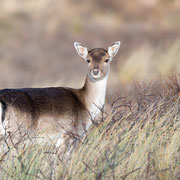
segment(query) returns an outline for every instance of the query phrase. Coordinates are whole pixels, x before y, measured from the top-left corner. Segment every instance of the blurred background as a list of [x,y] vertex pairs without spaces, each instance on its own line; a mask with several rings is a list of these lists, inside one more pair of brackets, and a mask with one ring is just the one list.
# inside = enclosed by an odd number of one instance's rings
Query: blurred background
[[123,87],[129,87],[136,82],[156,82],[164,77],[172,75],[180,71],[180,0],[97,0],[86,1],[82,0],[0,0],[0,88],[44,87],[49,86],[69,86],[77,88],[82,86],[84,82],[86,71],[86,63],[77,54],[73,45],[74,40],[85,44],[89,49],[97,47],[107,48],[112,42],[120,40],[122,44],[119,53],[113,61],[108,85],[108,89],[112,92],[117,91]]

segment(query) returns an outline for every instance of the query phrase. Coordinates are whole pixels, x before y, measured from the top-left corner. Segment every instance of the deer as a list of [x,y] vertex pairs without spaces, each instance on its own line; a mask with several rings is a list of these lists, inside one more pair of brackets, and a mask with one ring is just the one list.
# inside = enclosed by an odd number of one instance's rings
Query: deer
[[60,147],[64,143],[71,139],[71,133],[79,137],[83,137],[91,125],[93,120],[98,116],[105,103],[107,81],[110,69],[110,64],[112,60],[118,52],[121,43],[118,41],[110,45],[107,50],[102,48],[95,48],[90,50],[81,43],[75,42],[74,46],[79,56],[84,59],[87,65],[87,73],[84,85],[82,88],[78,89],[63,87],[32,88],[12,89],[6,89],[0,90],[0,134],[4,136],[5,134],[9,133],[13,136],[19,137],[22,131],[26,130],[34,132],[43,136],[51,137],[56,142],[56,147]]

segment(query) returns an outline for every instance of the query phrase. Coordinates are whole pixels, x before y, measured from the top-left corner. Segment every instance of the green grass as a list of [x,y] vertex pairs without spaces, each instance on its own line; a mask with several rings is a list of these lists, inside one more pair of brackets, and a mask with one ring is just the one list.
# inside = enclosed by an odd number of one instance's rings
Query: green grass
[[[168,88],[158,88],[161,90],[153,94],[155,87],[145,89],[140,86],[130,94],[133,94],[131,98],[121,98],[115,101],[102,123],[97,126],[92,126],[85,137],[81,140],[72,153],[69,161],[60,160],[55,152],[54,146],[40,145],[32,143],[27,144],[23,142],[17,146],[10,146],[10,149],[6,155],[1,154],[0,169],[0,179],[75,179],[131,179],[158,179],[162,180],[169,179],[176,179],[180,178],[180,96],[178,95],[179,85],[175,79],[168,83]],[[57,157],[57,166],[52,165]],[[3,139],[0,144],[4,144]]]

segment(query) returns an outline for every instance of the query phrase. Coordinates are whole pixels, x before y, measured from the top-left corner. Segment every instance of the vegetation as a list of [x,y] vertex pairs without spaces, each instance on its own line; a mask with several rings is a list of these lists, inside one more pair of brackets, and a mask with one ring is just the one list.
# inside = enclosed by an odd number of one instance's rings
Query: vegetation
[[169,179],[176,179],[180,178],[180,94],[180,85],[177,76],[166,82],[166,86],[162,83],[159,85],[136,85],[133,91],[130,91],[128,97],[120,96],[111,104],[101,120],[94,124],[89,130],[87,134],[78,144],[74,149],[68,160],[61,159],[56,152],[54,146],[44,145],[40,145],[26,139],[22,139],[22,141],[15,144],[11,141],[11,146],[9,142],[2,139],[0,143],[6,147],[6,152],[1,153],[0,162],[0,179],[114,179],[158,179],[162,180]]
[[[178,73],[180,69],[180,0],[135,0],[133,4],[131,0],[101,0],[97,1],[67,0],[56,1],[46,0],[28,0],[24,1],[14,0],[1,0],[0,12],[0,89],[9,88],[55,86],[67,86],[79,88],[84,81],[85,72],[83,63],[75,53],[73,42],[79,41],[85,44],[90,48],[95,47],[106,47],[109,43],[120,40],[122,44],[119,53],[112,63],[112,68],[108,85],[109,94],[113,94],[107,98],[109,105],[103,113],[103,118],[93,124],[84,138],[77,142],[68,160],[59,157],[54,145],[50,143],[44,144],[38,144],[35,137],[31,139],[24,135],[20,141],[13,141],[11,133],[5,138],[0,137],[0,179],[75,179],[130,179],[145,179],[149,180],[180,179],[180,93],[180,75],[165,81],[165,77]],[[136,81],[141,83],[135,85]]]

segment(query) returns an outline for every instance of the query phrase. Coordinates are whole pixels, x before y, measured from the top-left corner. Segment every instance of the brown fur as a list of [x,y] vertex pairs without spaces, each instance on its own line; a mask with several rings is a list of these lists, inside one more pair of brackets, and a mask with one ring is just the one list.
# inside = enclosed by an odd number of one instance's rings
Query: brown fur
[[[1,121],[6,125],[6,131],[13,132],[18,131],[20,126],[23,131],[24,129],[31,130],[38,134],[44,134],[51,137],[57,137],[57,140],[60,136],[60,144],[62,139],[70,139],[65,135],[73,133],[78,136],[82,136],[86,131],[92,122],[92,118],[95,118],[98,113],[99,109],[97,108],[102,108],[104,104],[105,95],[107,78],[109,70],[110,62],[105,62],[105,60],[110,58],[106,50],[100,48],[90,50],[86,58],[89,59],[88,65],[88,72],[84,86],[80,89],[75,89],[59,87],[39,88],[13,89],[5,89],[0,91],[1,115]],[[99,71],[98,77],[94,76],[93,71],[94,69],[98,69]],[[82,57],[81,53],[87,52],[86,47],[80,45],[83,50],[84,51],[78,52]]]
[[[1,102],[6,102],[7,109],[4,116],[8,119],[16,119],[16,122],[22,123],[28,127],[36,130],[37,132],[44,131],[45,127],[48,127],[48,131],[47,133],[59,128],[57,126],[58,120],[65,118],[66,120],[65,124],[71,124],[72,118],[75,126],[78,122],[78,116],[84,111],[86,111],[85,104],[83,104],[81,100],[77,95],[77,90],[66,88],[38,88],[32,89],[15,89],[14,90],[10,89],[0,90],[0,98]],[[49,117],[49,121],[48,119],[43,117]],[[46,122],[42,122],[44,118]],[[70,120],[68,117],[71,117]],[[68,120],[69,119],[69,123]]]

